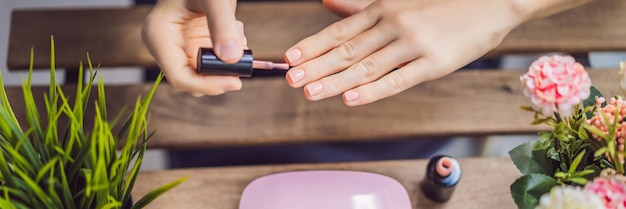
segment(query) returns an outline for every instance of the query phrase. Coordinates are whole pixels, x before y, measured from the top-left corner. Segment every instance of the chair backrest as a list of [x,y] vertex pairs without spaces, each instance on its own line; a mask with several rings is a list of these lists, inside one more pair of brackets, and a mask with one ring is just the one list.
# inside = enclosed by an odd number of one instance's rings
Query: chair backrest
[[[337,97],[317,102],[306,101],[300,89],[288,87],[282,78],[261,78],[244,80],[244,90],[213,97],[195,98],[162,85],[158,90],[151,106],[151,126],[159,131],[151,143],[152,147],[187,148],[287,143],[340,141],[361,141],[430,136],[510,134],[533,133],[548,127],[528,125],[532,118],[517,108],[530,103],[522,94],[518,78],[525,71],[460,71],[440,79],[422,84],[390,98],[363,107],[347,107]],[[154,61],[141,41],[140,32],[143,19],[152,7],[141,6],[129,8],[40,10],[15,10],[12,14],[8,62],[10,70],[27,70],[31,46],[35,49],[35,68],[46,68],[49,64],[48,54],[50,35],[54,35],[56,42],[57,68],[75,69],[88,51],[95,62],[105,67],[123,67],[128,66],[155,67]],[[626,51],[626,1],[596,1],[588,5],[544,19],[529,22],[516,29],[488,56],[516,53],[614,51]],[[278,61],[287,47],[339,19],[327,11],[317,2],[240,2],[237,12],[238,18],[245,22],[250,46],[257,58]],[[107,86],[111,111],[121,110],[122,104],[132,103],[138,94],[145,93],[151,84]],[[604,92],[617,93],[616,70],[592,71],[590,73],[595,85]],[[9,96],[21,96],[20,88],[9,88]],[[43,87],[34,91],[45,92]]]

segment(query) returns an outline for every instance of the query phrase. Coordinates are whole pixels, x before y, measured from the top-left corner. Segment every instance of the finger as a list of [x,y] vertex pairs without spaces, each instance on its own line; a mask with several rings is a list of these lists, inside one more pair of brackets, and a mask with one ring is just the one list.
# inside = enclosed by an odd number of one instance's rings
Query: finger
[[[209,95],[217,95],[228,91],[239,90],[242,86],[241,82],[237,77],[231,76],[209,76],[199,75],[194,68],[189,65],[189,58],[182,49],[182,47],[166,41],[156,46],[159,54],[155,57],[161,57],[163,58],[158,58],[160,67],[166,76],[168,82],[173,88],[193,92],[198,92]],[[196,63],[194,61],[190,63]]]
[[[212,42],[210,38],[208,37],[196,37],[192,38],[186,39],[185,50],[189,63],[189,64],[192,68],[197,69],[197,61],[199,48],[211,48],[212,46]],[[244,40],[245,44],[246,40]],[[248,47],[243,47],[246,48]]]
[[[182,31],[183,25],[173,24],[152,24],[145,27],[143,32],[143,36],[151,53],[155,58],[160,68],[167,77],[168,82],[173,88],[193,92],[199,92],[210,95],[217,95],[229,91],[236,90],[241,88],[241,82],[237,77],[227,76],[214,76],[217,78],[208,78],[198,75],[195,70],[190,67],[188,57],[182,47],[186,44],[183,40],[183,36]],[[163,31],[168,31],[168,33],[163,33]]]
[[235,76],[219,75],[200,75],[195,72],[195,70],[188,66],[176,73],[170,75],[166,74],[169,84],[173,86],[177,89],[188,91],[197,96],[200,95],[218,95],[230,91],[240,90],[242,87],[242,83],[240,79]]
[[186,52],[189,64],[193,69],[197,69],[197,64],[198,54],[199,48],[209,48],[212,46],[212,42],[210,38],[206,37],[195,37],[197,38],[193,38],[187,39],[187,43],[185,48],[185,52]]
[[215,53],[221,60],[227,63],[235,63],[239,61],[243,55],[243,49],[240,36],[240,30],[235,17],[235,8],[234,1],[228,0],[205,0],[202,6],[208,22],[208,25],[212,40]]
[[365,31],[375,25],[378,17],[371,11],[366,9],[364,11],[334,23],[316,34],[306,38],[289,48],[285,54],[285,60],[292,66],[300,65],[302,63],[325,53]]
[[[169,74],[176,69],[181,69],[187,65],[187,56],[183,50],[184,42],[182,31],[183,25],[177,24],[167,24],[155,23],[163,21],[162,19],[157,19],[159,20],[146,22],[142,31],[142,38],[144,39],[149,50],[157,62],[159,68],[167,74]],[[167,33],[162,32],[167,30]]]
[[346,91],[343,95],[343,100],[346,105],[350,106],[354,106],[366,104],[397,94],[420,83],[438,78],[451,71],[445,71],[434,66],[430,60],[424,58],[420,58],[409,63],[403,67],[386,75],[374,82],[360,86],[354,89]]
[[[398,41],[396,41],[346,69],[346,70],[320,80],[305,86],[305,96],[311,100],[319,100],[341,94],[341,93],[364,84],[372,82],[377,80],[397,67],[402,64],[415,59],[419,56],[419,52],[404,49],[405,45]],[[319,87],[320,83],[323,88],[323,91],[316,94],[311,94],[313,89],[308,86]]]
[[359,35],[352,39],[341,44],[327,53],[317,58],[311,60],[293,68],[287,73],[287,82],[293,87],[300,87],[308,83],[344,70],[355,63],[373,53],[392,42],[396,37],[388,31],[384,30],[380,27],[375,27]]
[[340,16],[345,17],[356,13],[363,10],[373,2],[373,0],[322,0],[323,5],[326,7],[331,11]]
[[[212,40],[208,31],[206,18],[196,18],[188,23],[185,32],[184,31],[186,44],[185,45],[185,51],[189,59],[189,63],[193,68],[197,68],[197,55],[199,48],[212,48]],[[242,47],[247,48],[247,40],[245,40],[243,23],[241,21],[237,21]]]
[[200,17],[192,20],[188,23],[186,25],[184,32],[184,36],[186,39],[200,37],[209,37],[210,39],[210,32],[209,34],[208,24],[205,17]]
[[[184,34],[186,38],[207,37],[211,37],[210,32],[209,34],[207,19],[203,17],[198,17],[200,18],[195,18],[189,22],[186,26]],[[247,45],[244,31],[244,26],[242,22],[240,21],[236,21],[237,26],[239,33],[239,38],[242,42],[243,40],[242,46],[246,46]]]

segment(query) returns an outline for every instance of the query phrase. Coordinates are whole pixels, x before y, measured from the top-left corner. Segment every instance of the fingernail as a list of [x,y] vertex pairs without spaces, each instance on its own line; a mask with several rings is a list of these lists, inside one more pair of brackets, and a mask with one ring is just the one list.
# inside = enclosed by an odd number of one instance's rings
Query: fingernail
[[203,93],[192,93],[190,94],[194,97],[201,97],[207,95]]
[[225,86],[224,90],[227,91],[235,91],[240,90],[242,86],[240,85],[230,84],[232,85],[229,85]]
[[319,83],[312,83],[310,84],[309,84],[305,87],[307,92],[309,96],[313,96],[317,95],[322,92],[323,88],[323,85]]
[[215,50],[218,54],[220,59],[225,60],[235,59],[237,55],[237,42],[233,40],[231,40],[224,42],[220,43],[219,47]]
[[293,69],[288,71],[287,75],[289,78],[292,84],[295,84],[302,80],[303,80],[305,73],[303,69],[297,68],[298,69]]
[[359,93],[356,91],[351,90],[346,92],[345,91],[343,98],[344,96],[344,101],[347,102],[351,102],[357,100],[359,97]]
[[297,49],[292,49],[288,50],[285,54],[285,58],[288,63],[294,63],[300,59],[302,54],[301,50]]

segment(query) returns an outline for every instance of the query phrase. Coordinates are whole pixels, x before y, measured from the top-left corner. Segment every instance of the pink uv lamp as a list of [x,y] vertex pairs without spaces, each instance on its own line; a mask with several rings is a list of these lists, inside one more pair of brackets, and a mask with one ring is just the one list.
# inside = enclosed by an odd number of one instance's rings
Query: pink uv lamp
[[396,180],[387,176],[366,172],[330,170],[314,170],[310,171],[298,171],[273,174],[258,178],[250,183],[244,190],[240,200],[239,209],[359,209],[412,209],[411,202],[407,190]]

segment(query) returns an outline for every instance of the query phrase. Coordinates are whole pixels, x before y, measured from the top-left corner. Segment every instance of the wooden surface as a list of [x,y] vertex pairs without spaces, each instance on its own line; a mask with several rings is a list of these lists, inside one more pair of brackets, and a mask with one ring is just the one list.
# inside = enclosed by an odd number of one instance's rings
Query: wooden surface
[[[37,68],[47,68],[49,61],[49,40],[51,35],[55,35],[57,50],[57,65],[62,68],[76,68],[79,60],[85,60],[85,53],[90,52],[92,60],[106,67],[124,67],[133,66],[152,67],[156,65],[140,39],[140,28],[146,15],[152,7],[142,6],[133,8],[82,9],[50,10],[15,10],[12,14],[9,45],[8,66],[10,70],[22,70],[28,67],[30,49],[34,46],[36,53],[35,63]],[[585,6],[556,15],[550,18],[530,22],[513,31],[491,55],[513,52],[580,52],[609,50],[613,51],[626,50],[626,8],[626,1],[616,0],[598,0]],[[255,58],[278,61],[282,61],[284,52],[287,48],[303,38],[312,34],[339,19],[328,11],[318,2],[240,2],[236,16],[245,23],[250,48],[254,50]]]
[[140,197],[158,186],[188,175],[189,180],[178,187],[163,195],[150,205],[150,209],[190,208],[221,209],[237,209],[241,194],[248,183],[257,178],[266,175],[281,172],[301,170],[352,170],[372,172],[389,176],[399,181],[407,190],[412,202],[414,209],[458,209],[515,208],[515,205],[510,195],[509,185],[521,175],[509,159],[505,158],[478,158],[474,159],[459,159],[463,171],[461,180],[455,188],[454,195],[446,204],[438,204],[431,201],[424,196],[418,186],[425,174],[427,160],[417,160],[353,163],[323,164],[243,167],[210,168],[145,172],[140,173],[133,193],[134,197]]
[[[257,78],[244,81],[243,90],[219,96],[196,98],[165,85],[159,87],[152,103],[150,129],[158,130],[149,146],[165,148],[186,148],[255,145],[283,143],[363,141],[386,139],[398,139],[437,136],[509,134],[531,134],[549,127],[530,125],[533,115],[518,108],[522,105],[530,105],[529,99],[523,96],[519,77],[524,71],[459,71],[441,79],[421,84],[393,97],[367,105],[358,107],[346,107],[338,97],[316,102],[305,100],[301,89],[293,89],[286,84],[283,78]],[[121,86],[109,85],[107,91],[110,116],[119,111],[124,104],[133,104],[138,95],[143,95],[149,90],[150,84],[143,85]],[[589,70],[594,85],[607,95],[616,95],[618,91],[618,81],[617,70]],[[14,87],[8,89],[10,98],[14,98],[14,111],[22,113],[21,89]],[[36,88],[36,95],[44,95],[46,87]],[[66,91],[71,90],[71,86],[65,86]]]
[[591,3],[553,16],[548,18],[536,20],[522,25],[511,32],[497,49],[495,54],[500,53],[552,52],[578,52],[601,51],[626,51],[626,28],[622,26],[626,25],[626,1],[620,0],[596,0]]

